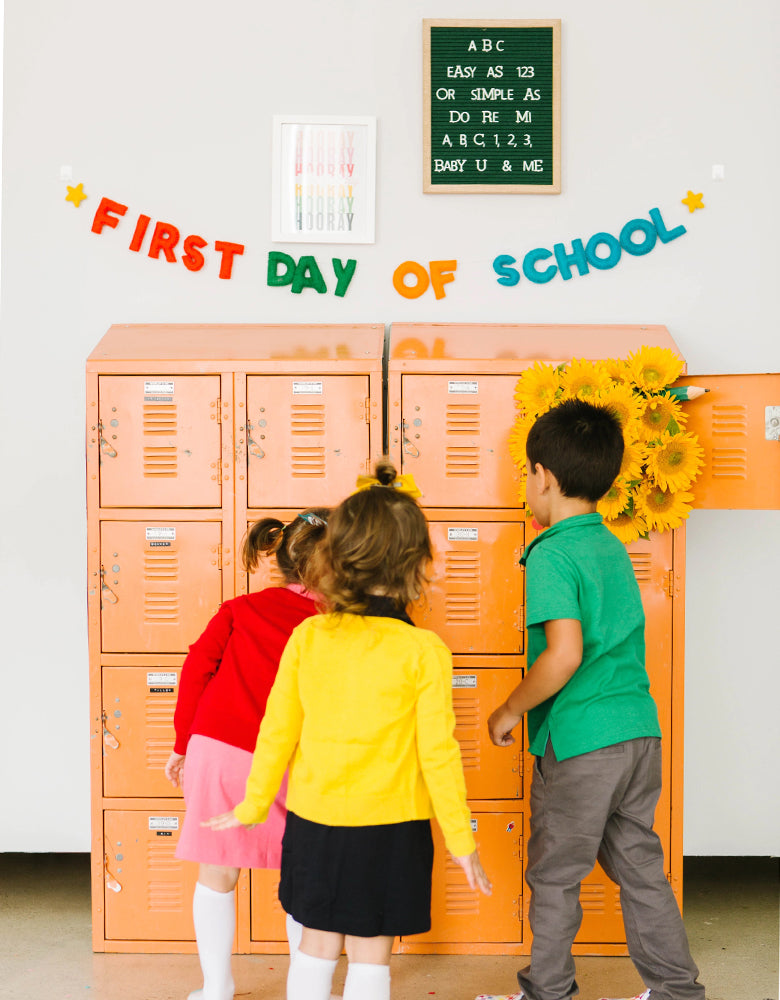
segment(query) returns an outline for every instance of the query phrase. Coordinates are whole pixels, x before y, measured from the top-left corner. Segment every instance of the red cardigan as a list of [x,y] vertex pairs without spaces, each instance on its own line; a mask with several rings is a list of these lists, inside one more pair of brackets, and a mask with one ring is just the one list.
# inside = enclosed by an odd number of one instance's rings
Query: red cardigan
[[176,735],[174,751],[184,756],[191,734],[203,735],[252,752],[255,747],[259,726],[265,712],[266,702],[277,673],[280,658],[292,630],[306,618],[316,613],[316,606],[311,598],[288,588],[276,587],[234,598],[223,603],[198,640],[191,646],[183,666],[174,720]]

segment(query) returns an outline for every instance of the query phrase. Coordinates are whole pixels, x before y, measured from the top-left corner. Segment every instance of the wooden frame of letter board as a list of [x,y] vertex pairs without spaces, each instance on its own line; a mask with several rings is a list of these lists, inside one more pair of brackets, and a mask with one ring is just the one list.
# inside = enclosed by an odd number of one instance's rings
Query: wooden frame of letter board
[[[465,193],[496,194],[559,194],[561,190],[561,19],[423,19],[423,192],[433,194],[461,194]],[[508,28],[512,30],[545,27],[552,28],[553,63],[552,68],[553,88],[552,105],[553,181],[551,185],[507,184],[471,184],[434,186],[431,182],[431,116],[432,112],[431,95],[431,27],[472,27],[476,29]]]

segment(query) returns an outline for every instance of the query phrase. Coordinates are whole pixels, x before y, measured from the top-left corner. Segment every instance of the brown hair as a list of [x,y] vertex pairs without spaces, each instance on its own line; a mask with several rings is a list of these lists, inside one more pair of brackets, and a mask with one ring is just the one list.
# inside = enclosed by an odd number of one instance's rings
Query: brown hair
[[349,496],[331,512],[326,537],[314,556],[319,591],[328,609],[337,612],[361,613],[366,610],[368,597],[375,592],[393,598],[402,609],[418,598],[426,582],[426,567],[433,557],[426,518],[415,500],[392,486],[397,477],[396,468],[384,458],[376,466],[375,475],[381,485],[374,485]]
[[255,522],[248,532],[242,546],[242,560],[245,568],[249,573],[255,570],[263,556],[273,554],[286,582],[302,584],[311,590],[308,566],[314,550],[324,536],[331,509],[324,507],[311,507],[301,513],[310,516],[315,523],[300,515],[288,524],[276,518],[267,517]]

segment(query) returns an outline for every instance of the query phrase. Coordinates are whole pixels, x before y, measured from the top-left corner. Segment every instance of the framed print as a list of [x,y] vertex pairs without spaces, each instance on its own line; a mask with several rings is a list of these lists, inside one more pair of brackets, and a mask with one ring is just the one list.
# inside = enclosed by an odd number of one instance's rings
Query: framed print
[[277,115],[273,119],[272,240],[276,242],[331,243],[373,243],[375,239],[376,118],[371,117],[305,116]]

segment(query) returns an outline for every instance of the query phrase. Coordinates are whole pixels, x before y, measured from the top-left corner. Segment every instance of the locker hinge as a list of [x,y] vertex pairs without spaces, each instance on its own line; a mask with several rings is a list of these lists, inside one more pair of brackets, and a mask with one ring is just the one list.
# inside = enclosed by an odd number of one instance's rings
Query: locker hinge
[[674,570],[669,570],[667,574],[667,592],[669,597],[674,597],[675,591],[675,583]]
[[223,544],[218,542],[217,549],[217,562],[218,570],[222,571],[223,565]]
[[370,397],[366,397],[364,401],[364,411],[365,423],[370,424],[371,415],[370,414]]
[[520,605],[517,610],[517,626],[519,631],[523,632],[525,629],[525,618],[524,605]]
[[217,461],[216,466],[216,476],[218,484],[222,486],[222,463]]
[[217,422],[221,424],[222,420],[222,401],[219,397],[216,402],[217,412]]

